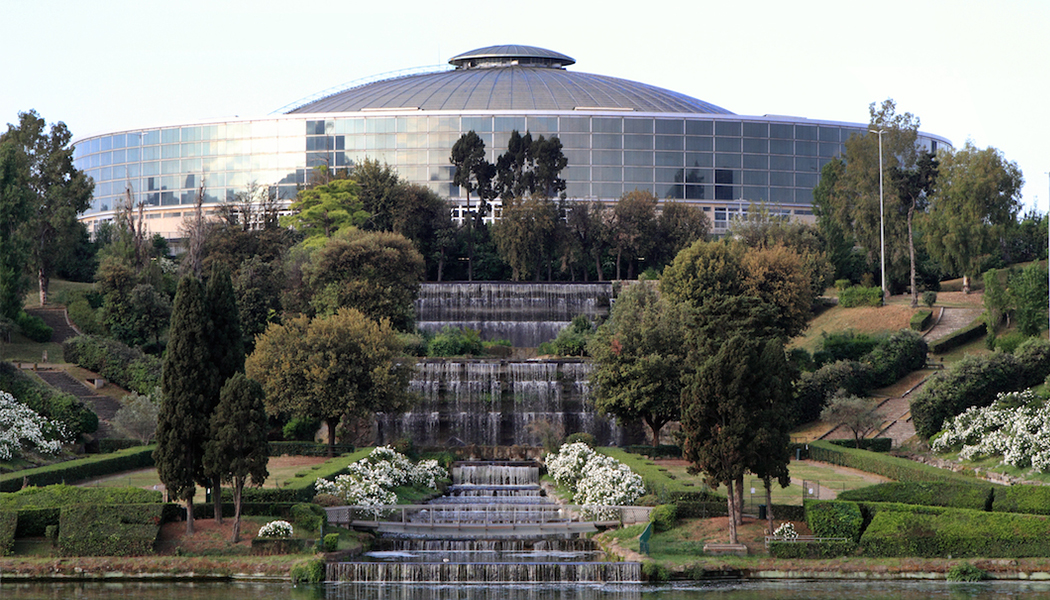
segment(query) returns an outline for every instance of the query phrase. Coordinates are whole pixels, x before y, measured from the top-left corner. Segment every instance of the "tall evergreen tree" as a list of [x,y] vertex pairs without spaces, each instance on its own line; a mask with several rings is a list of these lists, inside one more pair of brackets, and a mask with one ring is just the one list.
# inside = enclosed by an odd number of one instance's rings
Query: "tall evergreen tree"
[[154,455],[159,477],[171,496],[185,501],[187,509],[187,534],[193,535],[194,530],[193,499],[196,482],[204,481],[203,464],[203,445],[209,432],[210,400],[211,386],[215,376],[210,366],[212,362],[208,318],[200,283],[193,276],[184,276],[179,283],[174,303],[169,333],[169,340],[163,364],[161,383],[164,396],[157,426],[157,446]]
[[[205,302],[209,315],[209,347],[211,351],[213,376],[210,386],[206,411],[210,416],[220,401],[220,394],[227,381],[237,373],[244,370],[245,353],[238,306],[229,272],[222,263],[214,263],[205,291]],[[218,473],[209,472],[216,522],[222,523],[221,494],[221,482]]]
[[18,230],[29,214],[31,197],[31,191],[26,182],[25,165],[24,156],[15,142],[0,142],[0,318],[14,320],[22,310],[26,288],[25,268],[28,257],[26,245]]
[[236,544],[239,540],[243,488],[249,477],[253,485],[261,486],[268,476],[267,416],[263,401],[264,394],[260,384],[238,372],[228,379],[221,391],[220,400],[212,419],[210,437],[206,445],[204,460],[205,468],[225,482],[232,484],[233,499],[235,507],[232,542]]

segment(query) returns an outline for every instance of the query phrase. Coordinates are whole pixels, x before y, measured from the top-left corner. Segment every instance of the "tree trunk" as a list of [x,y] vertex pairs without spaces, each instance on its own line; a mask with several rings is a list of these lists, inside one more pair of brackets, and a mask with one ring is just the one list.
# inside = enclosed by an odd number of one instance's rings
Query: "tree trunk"
[[241,477],[235,477],[233,483],[232,489],[235,508],[234,520],[232,530],[232,543],[237,544],[240,540],[240,535],[242,492],[245,478]]
[[658,425],[651,421],[647,421],[651,429],[653,438],[653,444],[654,450],[659,444],[659,433],[662,428],[662,424]]
[[734,544],[738,543],[737,526],[734,516],[736,511],[735,506],[735,497],[732,480],[727,480],[725,484],[727,488],[727,504],[729,516],[729,543]]
[[771,491],[771,478],[766,476],[763,480],[765,490],[765,494],[768,529],[768,535],[773,535],[774,528],[773,525],[774,518]]
[[616,259],[616,279],[621,281],[621,260],[622,250],[618,249]]
[[186,535],[191,536],[194,534],[194,523],[193,500],[193,496],[195,492],[195,488],[191,487],[187,496],[185,499],[187,512],[186,531]]
[[918,296],[916,284],[916,263],[912,221],[915,209],[915,202],[914,198],[908,210],[907,220],[910,261],[910,275],[911,297],[911,307],[915,309],[918,305]]
[[39,296],[41,307],[44,307],[48,302],[49,278],[45,272],[44,267],[39,267],[38,272]]
[[968,295],[970,292],[970,277],[967,275],[963,275],[963,293]]
[[325,420],[328,430],[328,458],[334,458],[334,446],[336,442],[336,430],[339,420],[338,418],[335,419],[329,418]]
[[222,515],[221,484],[220,478],[217,476],[212,479],[212,491],[214,510],[214,519],[216,524],[223,524]]
[[603,282],[604,278],[602,269],[601,264],[601,257],[600,253],[595,256],[595,260],[597,277],[598,282]]
[[468,229],[467,233],[468,237],[468,281],[473,281],[473,259],[474,255],[473,232],[473,220],[470,214],[470,203],[469,190],[466,199],[466,214],[465,219]]
[[736,485],[736,512],[734,516],[737,525],[743,525],[742,514],[744,503],[744,478],[742,474],[737,478]]

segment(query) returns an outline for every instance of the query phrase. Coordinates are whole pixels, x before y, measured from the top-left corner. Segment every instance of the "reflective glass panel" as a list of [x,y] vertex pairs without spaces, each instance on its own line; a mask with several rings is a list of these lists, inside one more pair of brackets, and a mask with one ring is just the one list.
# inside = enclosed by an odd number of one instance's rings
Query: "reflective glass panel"
[[605,151],[595,150],[591,153],[594,166],[595,165],[623,165],[623,154],[618,151]]
[[524,116],[516,116],[514,117],[507,116],[503,117],[495,117],[493,130],[501,132],[510,132],[514,130],[524,133],[526,128],[526,121]]
[[770,125],[770,137],[778,139],[793,139],[794,135],[793,132],[794,127],[790,124],[782,124],[774,123]]
[[817,156],[817,143],[810,141],[797,141],[795,144],[795,151],[797,155],[808,156]]
[[684,133],[684,122],[679,119],[657,119],[655,122],[655,130],[657,134],[663,134],[680,135]]
[[794,153],[794,143],[791,139],[786,140],[778,139],[770,139],[770,154],[784,154],[789,155]]
[[683,166],[683,154],[679,152],[655,152],[655,162],[657,166]]
[[817,127],[812,125],[795,125],[795,133],[796,139],[802,140],[813,141],[817,140]]
[[794,182],[793,172],[770,171],[769,174],[769,184],[775,186],[792,186]]
[[180,142],[180,130],[175,128],[161,130],[161,141],[166,144],[169,143]]
[[738,138],[715,137],[715,148],[717,152],[741,152],[741,140]]
[[623,169],[618,167],[596,167],[598,166],[592,168],[592,172],[596,181],[623,181]]
[[591,119],[594,133],[622,133],[622,119],[618,118],[595,117]]
[[585,133],[590,132],[590,119],[587,117],[560,117],[559,124],[559,132],[576,132]]
[[596,196],[600,198],[610,199],[619,198],[623,193],[623,185],[619,183],[595,183],[592,187]]
[[684,182],[685,177],[683,168],[656,168],[656,181],[662,183],[680,183]]
[[624,133],[642,133],[653,134],[653,119],[636,119],[628,118],[624,120]]
[[623,160],[625,165],[640,166],[653,166],[653,153],[646,151],[625,151]]
[[816,173],[819,171],[818,161],[814,158],[802,158],[800,157],[795,159],[795,165],[794,169],[797,171]]
[[715,166],[723,168],[741,168],[741,154],[715,154]]
[[562,177],[568,181],[590,181],[590,167],[584,166],[578,167],[568,166],[562,172]]
[[582,149],[586,148],[590,148],[590,134],[582,133],[564,133],[559,136],[564,148],[578,148]]
[[713,166],[713,154],[709,153],[694,153],[686,152],[686,166],[703,167],[709,167]]
[[769,195],[768,188],[764,187],[744,186],[742,189],[742,198],[748,200],[757,202],[766,201]]
[[686,135],[706,135],[708,136],[713,134],[713,123],[709,121],[687,120],[685,124],[686,128]]
[[745,138],[743,141],[743,152],[758,153],[764,154],[769,152],[769,143],[768,139],[753,139]]
[[626,167],[624,170],[624,180],[631,182],[644,182],[649,183],[653,182],[653,168],[637,167]]
[[[635,134],[627,134],[623,136],[624,140],[624,147],[628,149],[643,150],[649,150],[653,149],[653,135]],[[594,135],[595,139],[600,136]]]
[[795,178],[795,183],[796,187],[805,187],[812,188],[817,185],[818,175],[813,173],[796,173]]
[[709,152],[713,150],[713,137],[687,136],[685,138],[685,147],[687,151],[702,152]]
[[143,136],[143,145],[155,145],[160,143],[160,130],[151,130],[146,132]]
[[773,170],[794,170],[794,159],[789,156],[770,156],[769,161],[769,168]]
[[536,133],[558,133],[558,117],[530,116],[527,119],[527,127],[528,131]]
[[596,134],[598,133],[592,135],[592,146],[596,149],[617,149],[622,148],[622,136],[618,134]]
[[839,142],[839,130],[837,127],[823,126],[819,126],[819,140],[823,142]]
[[813,198],[812,189],[806,189],[796,188],[794,195],[796,203],[803,204],[812,204]]
[[841,146],[837,143],[819,143],[819,153],[822,158],[832,158],[839,154]]
[[461,118],[461,125],[464,130],[468,131],[472,130],[476,132],[492,132],[492,117],[470,116],[472,117],[465,116]]
[[743,135],[746,137],[755,137],[764,138],[768,137],[768,123],[747,122],[743,122]]
[[745,170],[743,173],[743,183],[746,185],[768,185],[768,172],[764,171],[749,171]]
[[741,136],[741,122],[725,121],[717,121],[715,124],[715,131],[717,135],[724,136]]
[[683,149],[684,138],[681,136],[661,135],[657,135],[655,139],[657,150],[678,151],[682,151]]
[[753,155],[745,154],[743,157],[743,167],[747,169],[761,169],[763,170],[768,169],[769,163],[769,157],[765,155]]

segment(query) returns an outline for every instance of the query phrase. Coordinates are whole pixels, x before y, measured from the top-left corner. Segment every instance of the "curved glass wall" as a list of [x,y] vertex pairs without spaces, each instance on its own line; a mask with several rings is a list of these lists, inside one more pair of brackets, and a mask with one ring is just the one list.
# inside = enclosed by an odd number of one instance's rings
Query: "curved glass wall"
[[[346,168],[368,157],[390,164],[408,182],[426,185],[443,197],[462,198],[461,190],[452,183],[451,147],[464,131],[475,130],[485,142],[491,162],[504,150],[511,130],[560,138],[569,164],[563,173],[569,198],[613,201],[632,189],[648,190],[660,198],[702,203],[718,230],[734,215],[744,211],[751,202],[763,202],[786,214],[811,216],[812,193],[824,163],[842,152],[848,136],[867,132],[864,125],[779,118],[699,115],[646,115],[605,111],[594,114],[558,113],[424,114],[400,113],[285,116],[268,119],[228,121],[136,130],[87,138],[76,142],[75,163],[96,181],[93,204],[84,217],[110,217],[130,188],[136,200],[145,202],[148,218],[181,217],[181,208],[194,203],[201,188],[208,204],[232,200],[252,184],[275,189],[279,198],[290,201],[315,167]],[[946,140],[923,134],[919,143],[933,151]]]

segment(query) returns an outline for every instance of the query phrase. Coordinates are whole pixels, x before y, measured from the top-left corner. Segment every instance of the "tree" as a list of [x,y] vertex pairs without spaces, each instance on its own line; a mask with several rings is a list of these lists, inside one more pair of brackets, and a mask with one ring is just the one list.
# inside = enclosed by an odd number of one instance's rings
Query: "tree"
[[513,280],[518,281],[533,273],[538,281],[545,262],[549,265],[556,235],[556,229],[560,221],[556,203],[536,195],[527,198],[512,198],[504,201],[501,220],[492,228],[492,235],[502,258],[511,266]]
[[982,261],[997,248],[997,242],[1003,228],[1014,222],[1020,207],[1020,192],[1023,182],[1022,174],[1016,163],[1007,161],[999,151],[990,147],[980,151],[970,141],[958,152],[944,151],[939,156],[941,162],[936,189],[930,204],[930,211],[926,221],[927,247],[933,257],[963,275],[963,291],[969,294],[971,278],[979,273]]
[[662,298],[654,287],[645,282],[632,285],[618,296],[609,320],[599,328],[588,347],[595,364],[591,377],[593,387],[592,398],[597,411],[614,415],[623,423],[640,419],[651,428],[654,446],[659,444],[660,429],[667,423],[679,419],[683,369],[685,365],[687,312],[682,305],[673,304]]
[[147,395],[132,392],[122,399],[123,406],[118,410],[113,419],[114,425],[130,437],[138,440],[144,444],[149,444],[155,436],[162,399],[162,391],[158,386],[154,391]]
[[216,474],[223,482],[231,484],[235,509],[232,539],[233,544],[239,542],[242,500],[242,491],[249,477],[253,485],[261,486],[268,476],[268,421],[263,400],[264,395],[261,384],[236,372],[224,385],[211,424],[210,436],[205,449],[204,464],[208,471]]
[[269,412],[322,419],[328,426],[329,455],[333,453],[338,423],[344,418],[366,418],[376,411],[397,412],[408,404],[407,384],[414,365],[402,355],[402,344],[388,320],[373,321],[356,309],[342,307],[334,315],[312,319],[302,315],[281,325],[273,324],[256,340],[256,349],[246,362],[247,375],[263,384]]
[[423,274],[424,265],[422,257],[409,241],[398,233],[351,230],[334,237],[313,254],[304,274],[311,293],[311,304],[318,315],[334,314],[340,307],[353,307],[375,320],[388,319],[398,330],[411,331],[414,320],[414,305]]
[[1047,315],[1048,281],[1047,268],[1038,262],[1029,265],[1011,276],[1010,283],[1011,295],[1016,303],[1015,316],[1018,330],[1026,336],[1037,336],[1047,325]]
[[194,530],[193,500],[196,482],[205,480],[203,469],[203,445],[209,431],[210,407],[208,397],[214,376],[211,366],[210,337],[208,333],[208,314],[204,306],[204,298],[199,281],[192,276],[184,276],[179,283],[173,308],[168,344],[163,363],[161,382],[164,399],[161,407],[156,434],[157,444],[154,455],[159,477],[171,496],[183,500],[187,508],[187,534],[192,535]]
[[147,283],[141,283],[132,288],[129,299],[131,312],[133,338],[127,337],[121,340],[132,345],[143,345],[151,340],[155,344],[159,343],[160,333],[166,325],[172,312],[172,304],[168,297],[157,290],[154,286]]
[[924,150],[919,154],[915,167],[907,170],[895,165],[891,170],[890,177],[892,184],[897,187],[899,197],[906,207],[910,265],[910,275],[911,307],[915,309],[918,305],[918,288],[916,282],[916,257],[913,221],[916,211],[924,212],[928,205],[928,198],[932,194],[938,173],[938,162],[935,155],[931,152]]
[[[455,167],[452,183],[466,189],[466,218],[468,253],[468,280],[473,282],[474,264],[474,237],[472,231],[475,225],[474,221],[480,222],[487,210],[487,200],[492,196],[492,182],[497,168],[486,160],[484,141],[472,130],[460,136],[451,150],[450,161]],[[478,211],[471,213],[470,195],[476,191],[479,199]]]
[[280,265],[268,262],[257,256],[243,262],[232,280],[240,314],[245,353],[249,354],[254,348],[255,337],[264,331],[269,323],[278,320],[281,308],[281,298]]
[[648,255],[654,245],[657,220],[656,210],[657,199],[651,192],[635,190],[622,195],[612,210],[612,223],[608,229],[616,255],[616,278],[621,280],[621,262],[625,257],[629,262],[628,279],[633,279],[635,261]]
[[678,253],[698,240],[706,239],[710,231],[710,223],[703,211],[699,208],[682,202],[665,201],[660,208],[656,226],[655,243],[649,262],[655,268],[661,268],[672,261]]
[[308,238],[318,240],[331,237],[341,230],[352,226],[358,227],[364,224],[370,216],[364,208],[359,196],[359,186],[356,181],[349,179],[338,179],[324,184],[301,190],[290,207],[292,214],[280,218],[281,224],[301,232]]
[[605,255],[606,228],[605,217],[606,206],[600,202],[578,202],[571,203],[566,215],[566,225],[568,242],[565,247],[567,253],[566,260],[573,272],[573,277],[575,281],[575,269],[578,264],[585,282],[587,279],[588,263],[593,264],[598,282],[604,280],[602,260]]
[[70,144],[72,135],[63,122],[52,124],[50,131],[45,132],[46,121],[33,110],[20,114],[18,127],[9,124],[7,132],[0,139],[12,141],[22,148],[28,167],[26,182],[32,192],[30,216],[23,224],[26,237],[31,241],[31,255],[37,271],[41,306],[47,304],[49,281],[61,259],[65,256],[77,232],[77,215],[89,208],[94,185],[88,176],[73,166],[73,148]]
[[[683,454],[704,474],[710,485],[726,484],[730,520],[730,543],[737,543],[737,525],[740,508],[736,491],[740,490],[743,474],[757,462],[755,455],[758,449],[768,447],[754,445],[755,433],[762,430],[762,418],[770,416],[769,408],[785,403],[790,393],[790,381],[785,375],[789,372],[783,350],[783,343],[776,339],[755,338],[737,334],[723,341],[714,354],[693,353],[690,360],[697,367],[685,379],[682,397],[682,429],[684,440]],[[763,467],[764,475],[773,470],[767,466]]]
[[25,271],[29,256],[24,237],[19,234],[19,227],[29,216],[33,193],[26,181],[26,169],[24,155],[15,141],[0,141],[0,317],[14,321],[22,310],[26,291]]
[[672,302],[684,302],[698,309],[710,300],[739,295],[742,290],[742,285],[746,272],[742,264],[743,247],[724,240],[711,242],[698,240],[676,256],[674,262],[664,269],[660,283],[660,290]]
[[871,405],[868,401],[856,396],[850,395],[843,390],[840,390],[829,398],[827,405],[822,409],[820,417],[823,422],[837,426],[842,426],[850,430],[854,437],[856,448],[860,448],[860,439],[878,428],[883,421],[882,417],[875,413]]
[[785,246],[779,245],[768,248],[753,248],[744,253],[742,266],[746,274],[743,283],[743,294],[757,298],[777,308],[778,316],[778,327],[785,338],[796,337],[806,329],[815,297],[799,255]]
[[[204,298],[208,313],[208,334],[213,378],[209,386],[206,411],[210,416],[219,404],[222,390],[227,381],[236,374],[244,370],[245,355],[238,307],[229,273],[225,266],[217,262],[212,269],[204,293]],[[205,468],[205,472],[211,480],[215,519],[217,523],[222,523],[221,492],[221,473]]]
[[398,190],[405,185],[399,178],[396,171],[387,164],[380,164],[378,160],[366,158],[353,168],[351,178],[358,183],[360,200],[364,210],[370,214],[368,221],[362,226],[367,229],[378,231],[395,231],[394,222],[399,206]]
[[884,208],[880,214],[880,163],[879,159],[880,137],[874,133],[851,136],[845,145],[844,163],[834,182],[834,187],[821,189],[821,219],[831,218],[865,250],[869,269],[879,271],[881,249],[880,228],[885,223],[885,253],[888,285],[902,281],[908,270],[907,210],[900,210],[907,205],[901,200],[899,187],[893,186],[889,176],[895,168],[905,171],[913,169],[916,163],[919,119],[910,113],[898,113],[894,101],[888,98],[881,105],[871,104],[869,108],[871,130],[884,132],[881,138],[883,161],[883,192],[881,202]]

